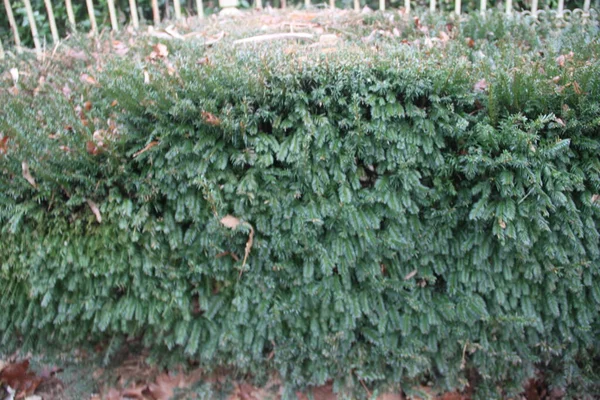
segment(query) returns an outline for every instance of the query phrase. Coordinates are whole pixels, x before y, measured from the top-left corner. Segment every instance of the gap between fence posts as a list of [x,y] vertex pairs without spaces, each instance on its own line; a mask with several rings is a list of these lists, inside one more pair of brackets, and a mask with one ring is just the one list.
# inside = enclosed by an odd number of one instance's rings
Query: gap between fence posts
[[131,15],[132,23],[135,30],[139,29],[139,20],[137,10],[137,6],[135,0],[129,0],[130,11]]
[[153,18],[154,24],[157,25],[160,23],[160,14],[157,0],[152,0],[151,5],[152,3],[152,8]]
[[118,32],[119,30],[117,19],[117,17],[115,7],[114,0],[107,0],[109,12],[109,15],[111,23],[111,27],[113,31]]
[[203,17],[204,19],[204,12],[202,0],[196,0],[196,4],[197,8],[198,17],[202,19]]
[[76,23],[75,16],[72,5],[72,0],[66,0],[66,8],[68,20],[72,31],[76,31]]
[[86,0],[86,3],[91,25],[91,30],[94,36],[95,35],[99,32],[98,31],[97,26],[94,9],[93,0]]
[[29,21],[35,49],[37,55],[40,56],[41,54],[41,46],[38,34],[37,28],[32,9],[30,0],[23,0],[26,9],[27,17]]
[[13,37],[15,44],[16,51],[19,55],[22,52],[21,43],[17,25],[14,16],[10,2],[10,0],[4,0],[5,10],[6,8],[7,15],[11,29],[13,33]]

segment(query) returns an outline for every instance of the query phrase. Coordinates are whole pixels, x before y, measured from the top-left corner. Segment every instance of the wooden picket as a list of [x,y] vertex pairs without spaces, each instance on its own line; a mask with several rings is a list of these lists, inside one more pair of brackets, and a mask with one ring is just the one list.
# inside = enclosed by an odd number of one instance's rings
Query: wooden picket
[[37,27],[32,8],[30,0],[23,0],[26,10],[27,17],[29,22],[35,49],[35,50],[39,57],[41,53],[41,46],[38,34]]
[[54,44],[55,43],[59,42],[60,38],[58,32],[55,19],[52,5],[51,0],[44,0],[48,16],[49,23],[53,40]]
[[97,24],[95,16],[94,6],[93,4],[93,0],[86,0],[86,4],[91,25],[91,30],[94,35],[98,34]]
[[76,31],[76,23],[75,16],[72,4],[72,0],[66,0],[66,9],[69,23],[72,31]]
[[12,9],[12,4],[11,6],[10,0],[4,0],[4,3],[9,23],[13,34],[13,38],[15,46],[17,53],[21,53],[21,42],[17,24],[16,23]]
[[135,30],[139,29],[139,21],[136,2],[135,0],[129,0],[130,12],[131,14],[132,24]]
[[112,30],[117,32],[119,30],[118,26],[117,17],[114,1],[115,0],[107,0],[108,7],[109,11],[109,15],[111,23],[111,26]]
[[[196,0],[196,3],[198,15],[199,18],[204,18],[204,12],[202,0]],[[283,0],[282,0],[282,4],[283,4]]]

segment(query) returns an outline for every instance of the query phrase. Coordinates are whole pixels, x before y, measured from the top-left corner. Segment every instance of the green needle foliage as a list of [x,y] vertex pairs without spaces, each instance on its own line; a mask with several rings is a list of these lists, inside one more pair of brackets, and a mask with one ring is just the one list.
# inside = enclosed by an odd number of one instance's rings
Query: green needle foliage
[[[550,383],[578,396],[598,394],[600,346],[600,223],[600,69],[597,25],[578,25],[550,34],[542,44],[527,26],[510,37],[503,19],[465,21],[458,39],[431,47],[405,45],[383,39],[377,45],[341,44],[331,53],[304,46],[288,53],[283,46],[220,47],[199,64],[197,51],[189,44],[171,44],[169,60],[117,60],[96,77],[98,84],[79,89],[83,100],[90,97],[93,109],[75,109],[81,98],[45,94],[33,97],[3,95],[6,106],[0,113],[0,131],[8,138],[6,154],[0,155],[0,294],[0,339],[3,347],[41,348],[78,345],[110,338],[138,337],[158,354],[199,360],[203,365],[232,365],[259,378],[276,369],[291,389],[333,380],[337,391],[365,396],[360,381],[373,388],[401,385],[405,390],[427,379],[443,389],[461,387],[475,373],[480,398],[513,397],[540,367]],[[36,187],[23,177],[25,160]],[[463,42],[466,35],[477,40],[473,49]],[[229,214],[236,223],[225,226],[220,220]]]

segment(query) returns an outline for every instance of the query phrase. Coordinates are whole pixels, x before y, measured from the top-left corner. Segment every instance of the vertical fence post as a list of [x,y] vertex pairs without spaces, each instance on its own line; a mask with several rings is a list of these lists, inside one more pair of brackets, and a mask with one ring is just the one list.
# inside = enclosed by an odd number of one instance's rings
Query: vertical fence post
[[16,50],[19,55],[22,51],[21,46],[21,42],[19,34],[18,29],[14,16],[10,2],[10,0],[4,0],[4,3],[7,15],[13,34],[15,45]]
[[513,8],[512,4],[512,0],[506,0],[506,13],[507,15],[511,15],[512,13],[512,8]]
[[152,0],[152,5],[153,21],[155,25],[158,25],[160,22],[160,14],[157,0]]
[[135,0],[129,0],[130,11],[131,15],[132,23],[135,30],[139,29],[139,21],[136,2]]
[[560,16],[562,19],[564,8],[564,0],[559,0],[558,3],[558,8],[557,12],[559,18]]
[[200,18],[204,18],[204,12],[202,0],[196,0],[197,9],[198,17]]
[[[262,0],[255,0],[255,8],[261,10],[259,9],[263,9],[263,7]],[[178,0],[174,0],[176,1]]]
[[538,5],[538,0],[532,0],[531,8],[531,12],[533,16],[535,16],[537,15]]
[[98,33],[97,26],[94,9],[93,0],[86,0],[86,2],[89,18],[90,18],[91,28],[92,33],[95,35]]
[[72,0],[66,0],[66,9],[69,23],[72,31],[75,31],[76,27],[76,23],[75,16],[72,5]]
[[287,5],[287,1],[285,0],[281,0],[281,9],[284,10],[286,9]]
[[181,18],[181,8],[180,1],[178,0],[173,0],[174,10],[175,14],[175,18],[176,20],[180,20]]
[[[480,3],[480,9],[481,15],[485,15],[487,8],[487,0],[481,0]],[[538,0],[534,0],[532,1],[536,1]]]
[[380,11],[385,11],[385,0],[379,0],[379,7]]
[[119,31],[116,12],[114,2],[114,0],[107,0],[109,12],[109,15],[111,23],[111,27],[113,31],[117,32]]
[[410,13],[411,7],[410,0],[405,0],[404,3],[405,11],[407,18]]
[[354,0],[354,11],[359,12],[360,10],[360,0]]
[[591,0],[585,0],[584,2],[583,9],[585,12],[589,12],[589,11],[591,4]]
[[4,50],[1,38],[0,41],[0,60],[4,60],[5,56]]
[[56,43],[60,40],[53,11],[51,0],[44,0],[47,12],[53,42]]
[[330,5],[330,9],[335,9],[335,0],[330,0],[329,5]]
[[455,13],[456,15],[460,15],[461,13],[461,0],[455,0]]
[[430,5],[429,9],[431,13],[434,13],[436,9],[436,0],[430,0]]
[[26,9],[27,17],[29,21],[32,35],[36,52],[38,56],[41,55],[41,47],[36,24],[30,0],[23,0]]
[[305,8],[310,8],[311,6],[311,1],[309,0],[305,0],[304,2]]

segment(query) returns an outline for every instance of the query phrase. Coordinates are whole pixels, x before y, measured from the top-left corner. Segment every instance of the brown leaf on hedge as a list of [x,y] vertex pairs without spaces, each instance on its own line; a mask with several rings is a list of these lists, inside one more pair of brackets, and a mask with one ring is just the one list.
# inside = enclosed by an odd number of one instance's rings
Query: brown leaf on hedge
[[80,77],[80,81],[84,83],[92,85],[96,85],[98,83],[95,78],[91,76],[86,73],[83,73]]
[[469,48],[473,48],[475,46],[475,42],[472,38],[468,37],[467,39],[466,37],[466,43]]
[[153,46],[153,50],[148,57],[148,59],[153,60],[159,58],[166,58],[169,54],[167,46],[163,44],[159,43]]
[[100,147],[98,147],[94,141],[87,141],[86,144],[86,150],[89,154],[94,155],[95,155],[99,154],[101,150]]
[[152,141],[142,149],[137,152],[134,154],[133,154],[132,158],[135,158],[159,144],[159,142],[157,141]]
[[89,199],[86,200],[86,201],[96,218],[97,222],[100,223],[102,222],[102,217],[99,209],[95,202]]
[[8,149],[8,145],[9,137],[7,136],[2,136],[0,139],[0,155],[3,155],[7,153]]
[[28,162],[23,160],[22,165],[22,175],[34,188],[38,188],[35,180],[31,174],[29,169]]
[[483,92],[487,91],[488,87],[488,84],[486,80],[485,79],[481,79],[481,80],[476,83],[475,82],[474,89],[477,92]]
[[559,67],[564,67],[566,59],[565,55],[560,55],[560,56],[555,59],[557,60],[555,60]]
[[417,274],[417,269],[414,270],[407,274],[404,278],[404,280],[409,280]]
[[583,92],[579,84],[575,81],[573,83],[573,88],[576,94],[581,95]]
[[227,215],[221,219],[220,222],[226,227],[231,229],[235,229],[239,226],[241,222],[238,218],[231,215]]
[[91,101],[86,101],[84,104],[84,108],[86,111],[90,111],[92,109],[92,105]]
[[591,198],[591,202],[594,203],[599,200],[600,200],[600,195],[598,194],[594,194]]
[[209,112],[203,111],[202,110],[201,115],[204,121],[208,124],[214,126],[219,126],[221,121],[220,120],[220,119],[211,113]]

